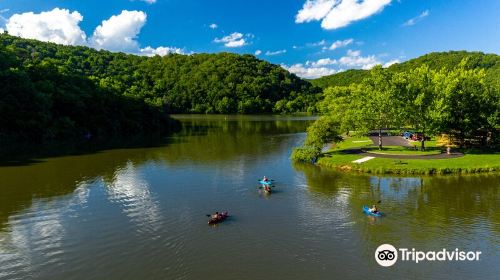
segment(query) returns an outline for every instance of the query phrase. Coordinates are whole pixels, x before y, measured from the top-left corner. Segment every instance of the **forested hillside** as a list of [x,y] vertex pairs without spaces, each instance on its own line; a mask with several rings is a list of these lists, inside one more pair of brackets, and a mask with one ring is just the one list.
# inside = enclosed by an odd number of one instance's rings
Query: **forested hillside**
[[241,55],[228,53],[183,55],[175,54],[164,56],[147,57],[100,51],[85,47],[65,46],[12,37],[5,34],[1,36],[2,45],[13,52],[23,65],[32,64],[49,64],[62,73],[86,77],[98,85],[124,95],[142,99],[151,104],[164,107],[169,113],[251,113],[274,112],[293,112],[313,110],[320,91],[312,87],[310,83],[299,78],[280,67],[258,59],[250,55]]
[[[485,69],[486,73],[486,80],[489,84],[500,88],[500,56],[495,54],[485,54],[481,52],[451,51],[449,52],[440,52],[430,53],[408,61],[390,66],[388,70],[393,73],[397,73],[406,72],[424,65],[428,65],[431,70],[439,70],[443,68],[451,70],[457,67],[463,59],[467,59],[467,68],[472,69]],[[370,76],[370,70],[350,70],[312,80],[311,83],[319,87],[324,88],[332,86],[346,86],[354,83],[359,84],[364,79]]]
[[160,131],[169,120],[167,113],[257,113],[313,111],[321,94],[319,89],[278,66],[248,55],[240,55],[227,53],[182,55],[172,54],[165,56],[147,57],[116,53],[79,46],[66,46],[15,37],[5,33],[0,35],[0,133],[0,139],[22,139],[30,141],[75,138],[92,135],[97,136],[137,133],[148,131]]
[[[70,63],[75,62],[72,58],[68,58],[65,65],[55,58],[36,46],[49,46],[38,42],[22,40],[1,34],[0,58],[0,143],[4,144],[9,142],[16,141],[37,143],[56,140],[101,139],[116,136],[144,134],[162,134],[170,131],[177,125],[161,108],[149,105],[139,98],[122,94],[111,87],[104,86],[94,78],[79,73],[80,69],[71,69]],[[50,45],[55,50],[60,46]]]

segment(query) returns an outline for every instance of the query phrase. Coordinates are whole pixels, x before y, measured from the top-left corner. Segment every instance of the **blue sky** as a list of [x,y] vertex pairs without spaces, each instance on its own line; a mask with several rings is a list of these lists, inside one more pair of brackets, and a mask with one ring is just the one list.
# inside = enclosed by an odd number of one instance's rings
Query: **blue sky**
[[421,0],[254,0],[84,0],[77,1],[63,0],[32,1],[28,0],[0,0],[0,28],[14,35],[65,44],[86,45],[97,48],[147,55],[170,53],[229,52],[253,54],[262,59],[278,64],[303,77],[312,78],[352,68],[368,69],[376,64],[390,65],[391,63],[404,61],[434,51],[463,50],[500,54],[500,0],[469,1]]

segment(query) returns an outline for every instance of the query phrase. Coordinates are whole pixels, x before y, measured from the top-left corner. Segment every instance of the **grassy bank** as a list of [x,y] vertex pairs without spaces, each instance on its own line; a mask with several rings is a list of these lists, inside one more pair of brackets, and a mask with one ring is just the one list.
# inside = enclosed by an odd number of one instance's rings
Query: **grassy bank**
[[[317,164],[324,167],[333,168],[344,171],[353,171],[378,174],[451,174],[455,173],[460,174],[488,172],[496,172],[500,171],[500,153],[466,153],[463,157],[444,159],[404,159],[376,158],[359,164],[351,162],[366,157],[366,154],[353,154],[348,152],[349,149],[361,148],[364,149],[371,149],[369,142],[362,142],[369,139],[366,137],[352,137],[336,145],[329,151],[322,155]],[[425,155],[425,152],[415,151],[407,151],[414,155]],[[398,153],[407,148],[396,147],[393,152]],[[430,152],[437,151],[435,147],[430,147]],[[391,150],[390,146],[387,150]]]

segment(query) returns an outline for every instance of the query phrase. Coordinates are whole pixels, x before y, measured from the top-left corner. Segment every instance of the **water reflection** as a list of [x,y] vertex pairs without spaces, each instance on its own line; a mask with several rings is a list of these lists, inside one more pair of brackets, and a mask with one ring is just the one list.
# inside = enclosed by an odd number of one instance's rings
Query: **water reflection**
[[149,188],[148,182],[130,160],[124,167],[117,170],[112,181],[106,187],[106,191],[108,195],[108,199],[113,203],[117,204],[121,207],[124,214],[135,224],[138,231],[153,231],[158,229],[158,223],[161,219],[161,216],[158,202],[154,197]]

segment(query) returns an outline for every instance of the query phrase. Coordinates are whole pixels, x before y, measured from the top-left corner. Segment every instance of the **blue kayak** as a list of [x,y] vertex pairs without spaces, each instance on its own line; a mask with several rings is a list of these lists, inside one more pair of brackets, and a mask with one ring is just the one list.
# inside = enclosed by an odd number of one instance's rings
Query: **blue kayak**
[[269,186],[273,184],[272,181],[267,181],[259,180],[259,183],[263,185],[268,185]]
[[379,211],[375,213],[374,213],[369,210],[370,208],[367,206],[363,206],[363,211],[364,213],[372,216],[379,217],[383,216],[383,213]]

